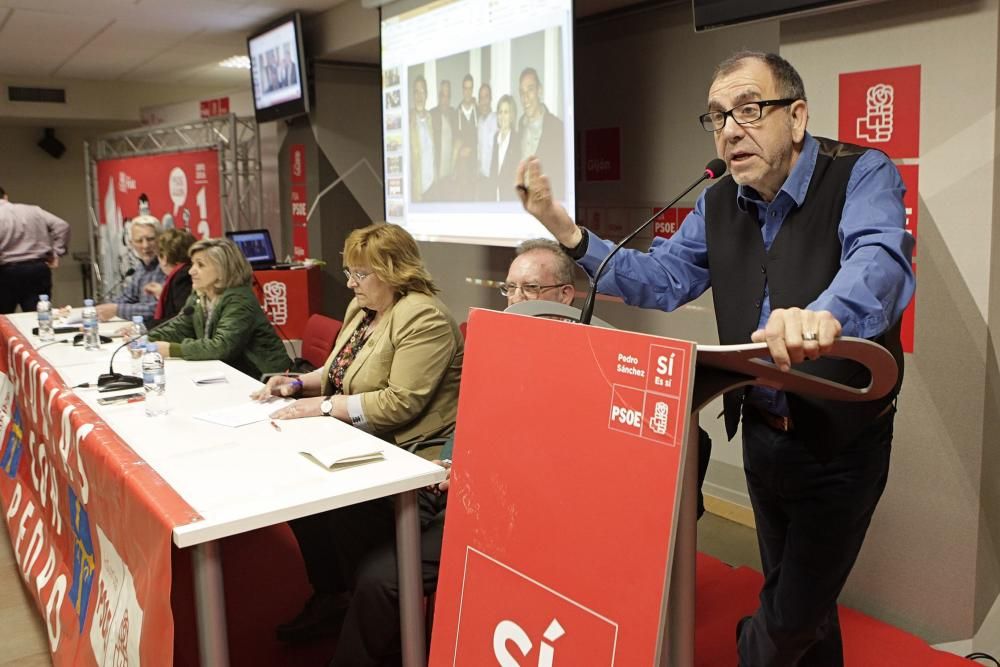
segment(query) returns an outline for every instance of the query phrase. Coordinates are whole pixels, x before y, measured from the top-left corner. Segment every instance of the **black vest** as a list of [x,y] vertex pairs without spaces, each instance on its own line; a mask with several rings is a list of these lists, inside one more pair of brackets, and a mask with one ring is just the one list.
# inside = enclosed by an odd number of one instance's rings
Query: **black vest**
[[[720,342],[725,345],[747,343],[758,326],[765,284],[769,287],[771,309],[807,306],[829,286],[840,267],[841,244],[837,234],[851,171],[865,148],[817,138],[820,145],[816,164],[803,205],[789,212],[768,252],[765,248],[755,206],[743,212],[737,204],[738,186],[729,175],[705,194],[706,239],[710,274]],[[899,368],[899,377],[892,393],[880,400],[861,403],[828,401],[788,394],[789,409],[798,434],[819,459],[828,459],[840,448],[854,440],[894,398],[902,381],[903,360],[898,322],[874,341],[889,349]],[[856,387],[866,386],[871,376],[862,365],[842,360],[826,358],[802,363],[796,369]],[[733,438],[739,421],[744,389],[724,395],[725,418],[728,437]]]

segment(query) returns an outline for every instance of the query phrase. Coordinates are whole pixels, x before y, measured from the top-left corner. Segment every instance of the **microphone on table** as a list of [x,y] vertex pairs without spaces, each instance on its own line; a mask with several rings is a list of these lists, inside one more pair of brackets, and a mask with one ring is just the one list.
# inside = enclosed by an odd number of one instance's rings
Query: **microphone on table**
[[109,288],[102,293],[98,301],[103,301],[116,291],[125,281],[135,273],[136,269],[133,267],[128,269],[120,279]]
[[[113,370],[113,361],[118,352],[133,341],[127,340],[114,350],[110,360],[108,373],[101,374],[98,378],[97,385],[102,392],[139,388],[143,386],[143,378],[132,375],[118,373]],[[191,316],[194,312],[194,307],[189,305],[176,315],[157,324],[149,329],[147,335],[158,328],[182,315]]]
[[726,166],[723,160],[717,158],[710,161],[706,166],[701,176],[664,207],[655,212],[652,217],[644,222],[615,246],[600,264],[595,272],[592,286],[582,308],[579,323],[590,324],[593,314],[599,281],[611,258],[622,248],[666,210],[670,208],[689,192],[704,181],[717,179],[726,173]]

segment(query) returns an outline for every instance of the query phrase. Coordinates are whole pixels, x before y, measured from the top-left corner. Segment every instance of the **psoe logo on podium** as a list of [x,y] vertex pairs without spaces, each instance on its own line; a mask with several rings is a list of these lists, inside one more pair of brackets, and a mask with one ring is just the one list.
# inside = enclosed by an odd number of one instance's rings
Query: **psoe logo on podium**
[[486,665],[505,667],[555,667],[559,665],[590,665],[594,667],[614,666],[619,624],[569,596],[471,547],[467,547],[453,662],[456,667],[480,667]]

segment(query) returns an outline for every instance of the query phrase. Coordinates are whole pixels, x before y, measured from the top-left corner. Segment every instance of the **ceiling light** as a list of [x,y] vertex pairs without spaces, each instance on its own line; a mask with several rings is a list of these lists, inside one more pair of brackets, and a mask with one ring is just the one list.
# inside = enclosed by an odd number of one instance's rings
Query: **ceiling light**
[[218,63],[220,67],[239,69],[250,69],[251,65],[249,57],[246,55],[234,55]]

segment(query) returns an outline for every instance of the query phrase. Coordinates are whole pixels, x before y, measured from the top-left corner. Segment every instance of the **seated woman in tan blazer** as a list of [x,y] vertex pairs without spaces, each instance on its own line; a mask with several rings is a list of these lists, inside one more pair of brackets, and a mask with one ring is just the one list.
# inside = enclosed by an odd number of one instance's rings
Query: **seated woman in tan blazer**
[[[453,317],[434,294],[438,291],[421,260],[415,240],[398,225],[376,223],[350,233],[343,252],[347,285],[356,293],[344,317],[345,324],[324,367],[297,378],[274,376],[254,397],[261,400],[275,395],[302,397],[271,415],[280,419],[327,415],[348,422],[432,460],[437,458],[441,447],[420,447],[422,441],[454,434],[464,340]],[[394,538],[392,499],[382,499],[290,522],[300,546],[314,593],[300,616],[277,629],[279,640],[297,641],[335,632],[348,604],[350,584],[360,561],[373,549]],[[439,512],[446,496],[430,496],[419,504],[422,520]]]

